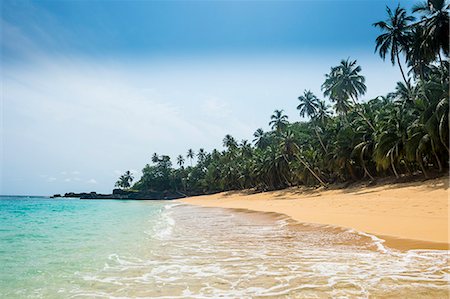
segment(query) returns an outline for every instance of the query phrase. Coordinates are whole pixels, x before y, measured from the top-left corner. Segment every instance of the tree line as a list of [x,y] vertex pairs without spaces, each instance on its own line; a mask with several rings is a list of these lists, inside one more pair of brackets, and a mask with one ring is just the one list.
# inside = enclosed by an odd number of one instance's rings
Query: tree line
[[291,122],[282,110],[275,110],[269,121],[271,130],[265,132],[260,128],[255,131],[251,142],[247,140],[237,141],[232,135],[226,135],[223,140],[224,151],[215,149],[211,152],[190,149],[183,155],[177,156],[175,168],[169,156],[154,154],[150,163],[143,168],[141,179],[132,186],[125,177],[133,179],[129,172],[119,179],[118,186],[135,190],[176,191],[188,194],[196,194],[252,188],[260,190],[271,190],[300,185],[320,185],[365,179],[372,180],[378,177],[420,174],[427,178],[430,172],[443,172],[448,170],[449,156],[449,6],[445,1],[431,0],[414,6],[411,14],[398,5],[395,9],[386,8],[387,18],[372,25],[382,31],[375,41],[375,50],[383,60],[387,58],[399,68],[402,78],[393,91],[365,102],[358,101],[366,92],[365,78],[356,60],[346,59],[330,69],[321,87],[324,97],[332,103],[332,107],[309,90],[305,90],[298,98],[297,108],[300,117],[306,117],[308,121]]

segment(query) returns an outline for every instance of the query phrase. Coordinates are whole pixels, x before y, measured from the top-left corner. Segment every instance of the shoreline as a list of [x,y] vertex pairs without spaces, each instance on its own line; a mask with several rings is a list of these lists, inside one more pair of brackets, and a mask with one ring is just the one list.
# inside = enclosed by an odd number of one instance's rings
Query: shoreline
[[370,234],[382,239],[387,247],[403,250],[414,249],[433,249],[450,250],[448,225],[449,213],[449,177],[445,177],[424,181],[368,186],[360,185],[342,189],[314,189],[302,187],[298,187],[282,190],[259,193],[252,193],[241,191],[222,192],[217,194],[196,196],[177,200],[181,202],[200,206],[255,211],[260,212],[282,214],[300,223],[309,223],[351,229]]

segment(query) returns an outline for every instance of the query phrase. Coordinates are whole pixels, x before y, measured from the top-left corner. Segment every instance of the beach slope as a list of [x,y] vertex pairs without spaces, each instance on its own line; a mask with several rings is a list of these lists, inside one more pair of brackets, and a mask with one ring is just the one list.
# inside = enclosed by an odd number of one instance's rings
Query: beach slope
[[201,206],[242,209],[265,212],[272,212],[284,214],[299,222],[329,225],[355,229],[364,232],[376,235],[386,240],[388,246],[400,248],[432,248],[447,249],[449,241],[448,221],[449,217],[449,188],[448,177],[444,177],[426,181],[368,186],[361,185],[348,188],[331,190],[323,189],[292,188],[284,190],[260,193],[242,192],[224,192],[219,194],[199,196],[182,199],[182,202]]

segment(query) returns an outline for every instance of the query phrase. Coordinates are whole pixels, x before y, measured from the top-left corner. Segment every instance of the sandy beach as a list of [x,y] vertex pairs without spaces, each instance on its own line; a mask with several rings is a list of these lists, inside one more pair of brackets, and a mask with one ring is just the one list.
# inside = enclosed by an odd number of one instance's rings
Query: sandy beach
[[180,201],[186,203],[208,207],[215,207],[241,209],[264,212],[272,212],[284,214],[299,222],[320,224],[350,228],[375,235],[385,240],[387,246],[402,249],[420,248],[425,249],[449,249],[449,232],[448,228],[449,210],[449,187],[448,176],[430,180],[404,183],[369,186],[360,185],[343,189],[316,189],[292,188],[284,190],[260,193],[240,192],[225,192],[217,194],[186,198]]

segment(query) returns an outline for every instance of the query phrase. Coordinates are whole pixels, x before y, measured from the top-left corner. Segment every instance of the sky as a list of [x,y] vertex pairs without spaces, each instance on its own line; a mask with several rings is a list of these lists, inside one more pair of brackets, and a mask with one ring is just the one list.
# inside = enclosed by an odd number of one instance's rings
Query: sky
[[358,0],[348,1],[108,1],[16,1],[6,0],[1,2],[0,36],[1,56],[1,160],[0,195],[49,195],[57,193],[91,191],[110,193],[118,177],[126,170],[131,170],[137,179],[154,152],[171,156],[174,164],[177,154],[185,155],[188,149],[222,149],[222,138],[229,133],[238,140],[252,140],[252,134],[258,128],[269,129],[268,122],[274,109],[283,109],[291,121],[301,121],[297,111],[298,97],[307,88],[323,99],[320,87],[327,72],[342,59],[357,59],[366,78],[367,93],[360,99],[364,101],[391,92],[401,77],[398,69],[374,53],[374,40],[380,32],[371,24],[386,17],[385,6],[397,6],[397,1]]

